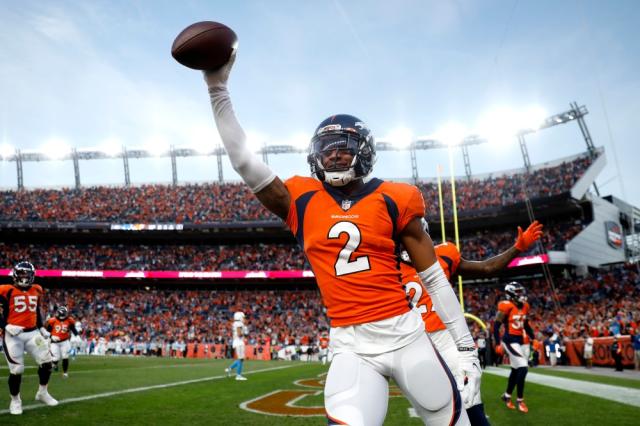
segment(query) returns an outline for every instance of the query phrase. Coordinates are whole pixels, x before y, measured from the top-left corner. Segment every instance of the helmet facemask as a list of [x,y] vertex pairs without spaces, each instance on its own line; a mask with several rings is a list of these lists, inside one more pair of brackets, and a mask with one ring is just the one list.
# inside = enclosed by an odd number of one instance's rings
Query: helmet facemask
[[63,306],[62,306],[57,309],[56,316],[59,320],[63,320],[67,318],[69,314],[68,315],[68,311],[67,307]]
[[[375,159],[375,148],[372,136],[364,124],[357,118],[345,115],[339,115],[326,120],[320,125],[311,141],[307,160],[310,166],[312,175],[322,181],[336,187],[344,186],[355,180],[363,179],[371,172]],[[346,151],[353,157],[349,164],[340,164],[340,151]],[[333,160],[327,158],[335,151]]]
[[12,273],[13,279],[15,285],[21,288],[26,288],[30,287],[33,283],[35,279],[35,269],[31,263],[27,262],[21,262],[14,266]]

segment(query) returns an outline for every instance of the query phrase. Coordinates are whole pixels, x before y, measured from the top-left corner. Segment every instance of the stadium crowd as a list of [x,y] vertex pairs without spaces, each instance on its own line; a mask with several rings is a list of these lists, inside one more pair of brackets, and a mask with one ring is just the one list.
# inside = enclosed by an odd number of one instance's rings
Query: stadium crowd
[[[251,345],[268,343],[273,346],[312,344],[322,332],[328,329],[327,317],[318,290],[254,290],[193,290],[153,288],[136,286],[125,288],[52,288],[47,293],[46,309],[52,313],[59,304],[66,304],[75,318],[81,321],[84,342],[111,341],[127,342],[132,345],[143,344],[153,347],[190,343],[229,344],[231,337],[231,319],[234,311],[243,310],[247,315],[249,332],[246,341]],[[554,277],[555,293],[544,280],[523,281],[532,307],[531,322],[537,337],[541,341],[554,334],[563,339],[631,334],[640,326],[640,274],[635,266],[619,266],[607,271],[599,271],[585,277]],[[470,284],[465,287],[465,305],[467,310],[491,324],[496,314],[496,305],[504,296],[503,285],[480,285]]]
[[133,344],[138,342],[151,343],[159,347],[176,342],[185,343],[198,343],[229,344],[231,340],[231,322],[234,311],[241,310],[246,314],[249,332],[246,338],[249,345],[269,343],[273,346],[309,343],[319,335],[322,330],[328,330],[326,314],[317,290],[253,290],[249,291],[211,290],[144,289],[136,288],[89,288],[68,290],[56,288],[47,293],[47,312],[54,312],[57,306],[66,304],[74,317],[82,323],[84,340],[97,342],[100,338],[110,341],[119,340]]
[[[197,245],[193,244],[179,245],[148,245],[60,244],[25,244],[0,242],[0,267],[9,268],[18,261],[25,259],[37,259],[37,267],[41,269],[94,270],[187,270],[191,271],[214,270],[291,270],[310,269],[308,264],[298,245],[292,244]],[[464,257],[471,260],[480,260],[497,254],[513,245],[516,235],[514,230],[507,231],[484,231],[461,236],[461,244]],[[581,224],[572,222],[560,222],[549,226],[545,225],[544,245],[547,250],[564,250],[564,245],[583,228]],[[532,254],[535,250],[534,246],[529,253],[524,254]]]
[[[156,185],[147,185],[132,187],[95,187],[55,190],[39,189],[24,191],[0,191],[0,204],[4,206],[0,213],[0,221],[82,222],[87,221],[129,223],[201,223],[260,220],[276,220],[275,216],[264,209],[245,185],[230,183],[220,184],[209,183],[176,186]],[[522,173],[478,179],[456,181],[459,213],[513,204],[525,200],[523,188],[527,187],[527,195],[532,198],[549,196],[567,192],[593,161],[585,155],[557,166],[538,169],[529,174]],[[438,201],[437,183],[420,182],[418,186],[423,192],[427,206],[427,218],[438,218]],[[449,182],[443,185],[445,201],[451,199]],[[447,203],[447,217],[451,213]]]

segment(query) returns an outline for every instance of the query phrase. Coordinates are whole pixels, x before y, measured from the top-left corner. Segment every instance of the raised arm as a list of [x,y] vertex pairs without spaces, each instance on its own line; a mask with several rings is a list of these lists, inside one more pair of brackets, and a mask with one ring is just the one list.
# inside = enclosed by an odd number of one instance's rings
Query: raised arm
[[286,219],[289,209],[290,197],[285,185],[264,162],[259,159],[247,146],[245,134],[235,115],[227,87],[228,78],[236,56],[236,51],[234,51],[228,63],[217,71],[204,71],[204,77],[207,84],[215,121],[222,141],[234,170],[238,173],[264,206],[282,219]]
[[533,221],[525,231],[518,227],[518,236],[514,245],[508,249],[497,255],[488,259],[481,261],[472,261],[461,258],[457,272],[461,275],[467,277],[486,277],[493,276],[498,272],[507,267],[510,261],[517,257],[520,253],[528,250],[530,246],[542,236],[542,225],[537,221]]

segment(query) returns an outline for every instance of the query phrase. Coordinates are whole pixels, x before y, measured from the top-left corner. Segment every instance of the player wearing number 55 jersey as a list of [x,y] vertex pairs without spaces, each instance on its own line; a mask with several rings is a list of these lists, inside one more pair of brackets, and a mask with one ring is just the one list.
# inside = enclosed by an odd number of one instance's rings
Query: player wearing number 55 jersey
[[[307,160],[313,177],[294,177],[283,182],[248,148],[244,132],[234,114],[226,84],[235,56],[234,52],[229,63],[217,71],[204,72],[218,130],[232,165],[263,205],[286,222],[303,248],[314,272],[331,321],[330,345],[334,355],[325,384],[325,406],[329,424],[380,425],[384,422],[388,400],[388,379],[393,378],[408,398],[423,421],[433,425],[469,424],[466,412],[462,410],[460,394],[450,373],[440,360],[426,335],[421,317],[410,307],[403,289],[395,245],[402,242],[455,339],[457,346],[472,347],[473,341],[454,294],[436,259],[431,240],[419,224],[425,208],[421,193],[413,186],[368,178],[375,162],[375,143],[367,126],[358,118],[344,114],[332,116],[321,122],[313,134]],[[474,356],[470,351],[464,366],[472,364]]]
[[51,406],[59,403],[48,394],[47,387],[51,373],[52,361],[48,343],[46,339],[49,335],[43,326],[40,314],[40,306],[42,302],[43,290],[38,284],[34,284],[35,274],[35,269],[31,263],[23,261],[15,265],[12,271],[14,284],[0,285],[0,301],[3,313],[0,317],[0,326],[3,330],[3,343],[5,355],[9,368],[9,376],[8,380],[11,399],[9,410],[11,414],[22,415],[22,404],[20,394],[20,389],[22,374],[24,370],[24,352],[29,353],[39,366],[38,373],[40,385],[35,398]]

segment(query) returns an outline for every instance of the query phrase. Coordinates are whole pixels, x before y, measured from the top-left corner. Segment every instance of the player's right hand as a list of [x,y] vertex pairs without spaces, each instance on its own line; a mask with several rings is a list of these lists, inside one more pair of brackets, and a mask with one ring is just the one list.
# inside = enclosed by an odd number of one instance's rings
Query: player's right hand
[[12,336],[16,336],[22,332],[23,331],[23,327],[11,324],[7,324],[5,327],[5,331],[11,335]]
[[529,249],[529,247],[543,235],[542,229],[543,225],[536,220],[530,224],[528,228],[524,232],[520,226],[518,228],[518,236],[516,241],[515,246],[518,251],[523,252]]
[[218,70],[207,71],[203,71],[204,77],[206,83],[209,88],[218,87],[226,87],[229,76],[234,63],[236,58],[237,48],[234,48],[230,56],[229,61]]
[[60,337],[53,335],[51,337],[51,342],[56,343],[60,342]]

